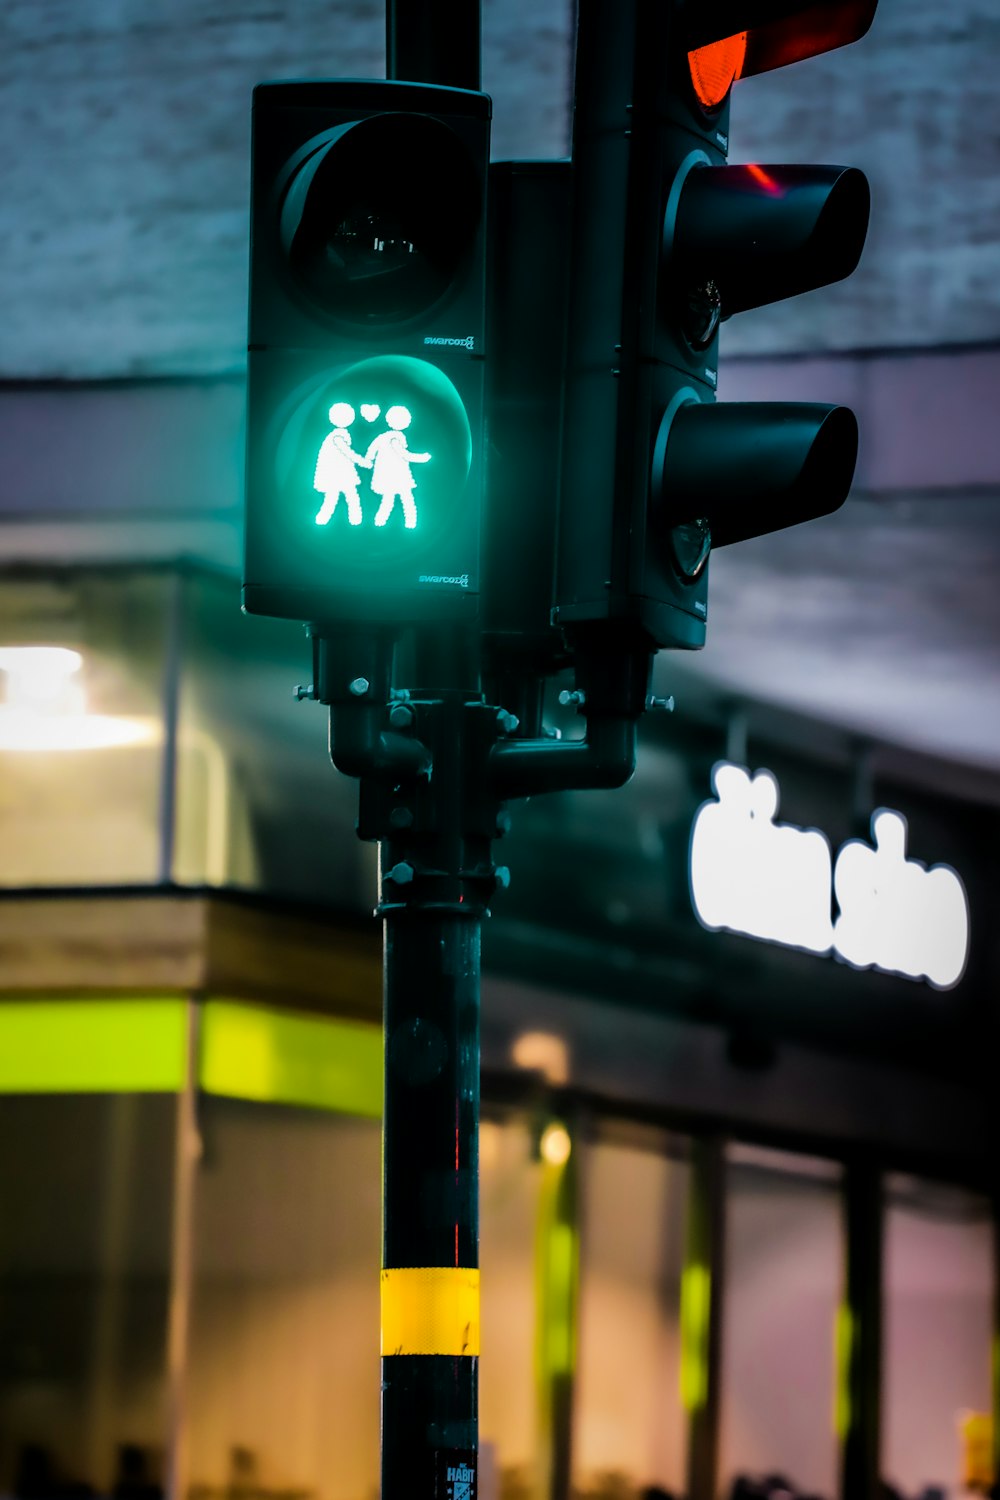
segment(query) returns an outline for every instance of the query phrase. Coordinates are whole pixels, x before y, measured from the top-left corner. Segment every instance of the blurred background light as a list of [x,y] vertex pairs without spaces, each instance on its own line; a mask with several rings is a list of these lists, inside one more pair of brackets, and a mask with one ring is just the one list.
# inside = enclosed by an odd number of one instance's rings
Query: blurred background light
[[557,1122],[553,1122],[543,1132],[540,1143],[540,1153],[544,1161],[552,1166],[562,1166],[569,1160],[572,1147],[571,1138],[565,1126]]
[[84,661],[80,653],[60,645],[0,646],[0,668],[5,680],[5,701],[0,704],[0,750],[31,752],[95,750],[153,742],[159,737],[160,727],[156,719],[96,714],[87,712],[85,691],[80,678]]
[[511,1048],[511,1057],[516,1066],[543,1074],[547,1081],[554,1085],[565,1085],[569,1079],[569,1058],[567,1045],[564,1039],[552,1033],[531,1031],[520,1034],[514,1041]]

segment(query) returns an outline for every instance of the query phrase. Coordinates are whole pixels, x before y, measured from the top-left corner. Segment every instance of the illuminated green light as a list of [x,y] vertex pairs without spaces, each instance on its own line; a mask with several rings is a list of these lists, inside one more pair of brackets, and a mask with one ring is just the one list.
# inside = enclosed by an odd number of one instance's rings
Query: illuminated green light
[[467,571],[476,554],[473,540],[466,551],[458,539],[474,535],[478,501],[469,484],[473,453],[470,419],[456,385],[434,364],[412,356],[380,355],[335,369],[321,370],[290,392],[274,417],[271,476],[263,480],[274,500],[267,564],[296,578],[299,587],[385,591],[402,576],[408,584],[446,574],[448,583],[468,587]]
[[543,1426],[547,1426],[550,1416],[551,1384],[554,1378],[569,1377],[575,1368],[579,1239],[575,1218],[574,1168],[572,1158],[572,1137],[563,1122],[555,1121],[548,1124],[539,1141],[542,1166],[536,1246],[536,1304],[537,1308],[536,1361]]
[[855,1323],[851,1308],[846,1302],[837,1307],[834,1331],[835,1381],[834,1392],[834,1432],[841,1441],[846,1438],[852,1425],[853,1413],[851,1374],[855,1336]]
[[208,1093],[260,1102],[302,1105],[379,1119],[382,1112],[382,1034],[378,1025],[294,1014],[219,1000],[204,1003],[201,1034],[200,1086]]
[[[349,429],[355,419],[355,410],[348,402],[336,402],[330,408],[329,417],[334,429],[323,441],[316,464],[313,487],[324,495],[324,503],[316,517],[316,525],[328,524],[342,495],[345,500],[349,525],[362,525],[364,517],[359,490],[359,467],[372,471],[370,490],[381,500],[373,520],[376,527],[385,526],[398,498],[401,504],[405,529],[416,529],[417,511],[413,493],[415,484],[410,465],[430,462],[431,453],[410,451],[405,433],[412,420],[412,412],[401,404],[392,404],[385,413],[386,428],[372,439],[363,455],[354,449]],[[362,403],[360,409],[362,419],[373,425],[381,413],[376,403]]]
[[577,1238],[572,1225],[565,1223],[555,1223],[550,1229],[548,1238],[547,1279],[547,1302],[544,1338],[547,1370],[550,1375],[571,1373],[574,1366],[574,1323],[577,1252]]
[[141,999],[36,1000],[0,1002],[0,1093],[69,1093],[176,1092],[185,1087],[188,1001],[179,998]]
[[685,1409],[691,1413],[705,1406],[708,1392],[708,1360],[711,1306],[711,1277],[708,1267],[693,1261],[683,1268],[681,1279],[680,1316],[681,1347],[680,1354],[680,1396]]

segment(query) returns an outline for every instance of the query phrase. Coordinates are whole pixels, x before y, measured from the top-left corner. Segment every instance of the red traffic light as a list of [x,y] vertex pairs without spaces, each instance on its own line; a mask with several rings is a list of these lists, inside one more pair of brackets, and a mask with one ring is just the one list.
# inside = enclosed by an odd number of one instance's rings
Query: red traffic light
[[879,0],[759,0],[719,0],[715,5],[691,0],[684,13],[692,85],[704,109],[718,108],[736,79],[772,70],[859,40],[870,27]]

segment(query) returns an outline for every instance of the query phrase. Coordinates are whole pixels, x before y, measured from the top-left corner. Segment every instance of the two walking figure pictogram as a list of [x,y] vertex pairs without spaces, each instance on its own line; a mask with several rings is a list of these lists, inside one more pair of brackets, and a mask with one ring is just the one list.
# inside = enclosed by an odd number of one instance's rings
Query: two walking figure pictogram
[[[353,406],[345,402],[337,402],[330,408],[329,417],[334,429],[324,439],[318,455],[313,487],[324,496],[323,504],[315,518],[318,525],[328,524],[342,496],[345,501],[350,526],[362,525],[359,469],[372,470],[370,489],[381,501],[374,518],[375,527],[385,526],[398,498],[401,504],[405,527],[412,530],[417,524],[417,511],[414,496],[415,483],[410,464],[428,462],[432,454],[411,452],[404,432],[412,420],[410,410],[401,405],[390,406],[385,413],[387,428],[373,439],[364,455],[353,448],[350,428],[356,416]],[[361,415],[367,422],[374,422],[379,414],[379,407],[361,405]]]

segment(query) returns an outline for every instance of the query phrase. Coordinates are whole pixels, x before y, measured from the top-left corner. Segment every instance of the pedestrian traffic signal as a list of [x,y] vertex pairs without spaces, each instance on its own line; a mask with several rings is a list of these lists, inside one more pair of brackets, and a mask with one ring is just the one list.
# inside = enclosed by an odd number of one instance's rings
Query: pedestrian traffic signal
[[858,262],[868,224],[869,190],[862,172],[848,167],[727,165],[729,97],[733,81],[854,41],[869,28],[878,0],[629,0],[616,8],[613,27],[600,0],[580,0],[573,152],[572,268],[555,617],[568,632],[608,626],[658,647],[699,648],[706,638],[708,557],[712,549],[835,511],[849,493],[857,451],[857,421],[847,408],[791,403],[716,404],[719,324],[727,318],[849,276]]
[[252,612],[318,622],[398,623],[469,618],[476,613],[483,476],[485,245],[490,100],[476,92],[393,81],[263,83],[254,90],[253,129],[244,608]]

